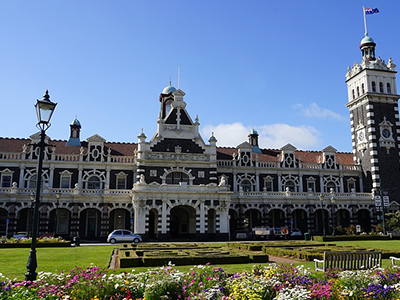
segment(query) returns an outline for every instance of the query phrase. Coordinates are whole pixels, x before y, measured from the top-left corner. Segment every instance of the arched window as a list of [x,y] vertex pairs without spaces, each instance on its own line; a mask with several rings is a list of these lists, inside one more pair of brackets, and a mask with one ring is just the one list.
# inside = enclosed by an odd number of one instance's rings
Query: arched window
[[169,184],[178,184],[182,182],[189,182],[189,178],[188,175],[182,172],[179,172],[175,171],[177,172],[172,172],[167,175],[166,178],[166,183]]
[[387,83],[387,93],[390,94],[391,94],[391,87],[390,83]]
[[353,88],[352,93],[353,101],[355,98],[355,92]]
[[87,189],[101,189],[101,183],[100,179],[96,176],[92,176],[88,178],[87,185]]
[[336,184],[334,182],[330,181],[331,182],[328,182],[326,186],[326,191],[324,192],[330,192],[331,188],[332,188],[335,193],[336,191]]
[[379,89],[380,93],[384,93],[383,83],[381,81],[379,84]]
[[365,92],[364,83],[362,83],[362,94],[366,93]]
[[[29,179],[28,182],[28,186],[26,187],[31,188],[36,188],[37,182],[37,177],[36,175],[32,175]],[[41,186],[42,189],[45,183],[46,183],[46,179],[42,177]]]
[[288,190],[288,188],[290,192],[294,192],[296,191],[295,189],[296,185],[295,184],[292,180],[288,180],[287,182],[286,180],[285,186],[285,190]]
[[240,185],[242,188],[244,192],[248,192],[252,191],[252,185],[250,181],[246,179],[241,181]]
[[376,84],[373,80],[371,83],[372,88],[372,92],[376,92]]
[[357,87],[357,97],[361,96],[360,95],[360,91],[358,85]]

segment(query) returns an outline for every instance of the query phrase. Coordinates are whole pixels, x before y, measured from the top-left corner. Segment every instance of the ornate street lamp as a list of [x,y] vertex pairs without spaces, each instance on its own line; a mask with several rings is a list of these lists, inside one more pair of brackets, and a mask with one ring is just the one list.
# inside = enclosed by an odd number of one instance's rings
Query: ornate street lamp
[[321,193],[319,197],[321,208],[321,215],[322,223],[323,235],[325,238],[326,234],[325,225],[325,221],[323,207],[323,201],[324,197]]
[[38,100],[35,106],[38,122],[36,126],[40,131],[40,142],[34,146],[39,148],[39,154],[38,161],[36,179],[37,177],[36,187],[36,191],[34,205],[33,223],[32,230],[32,237],[31,248],[28,260],[27,267],[27,272],[25,275],[25,281],[32,281],[36,280],[37,275],[36,270],[37,266],[36,249],[36,242],[38,233],[39,213],[40,198],[42,175],[42,168],[44,156],[45,142],[45,132],[51,125],[50,120],[57,104],[50,101],[50,97],[47,89],[42,100]]

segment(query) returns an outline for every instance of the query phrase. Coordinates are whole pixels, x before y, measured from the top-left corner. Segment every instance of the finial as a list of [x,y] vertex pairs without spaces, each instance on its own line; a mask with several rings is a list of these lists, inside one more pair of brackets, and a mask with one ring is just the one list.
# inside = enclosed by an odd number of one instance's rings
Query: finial
[[50,101],[50,98],[49,93],[47,88],[44,95],[43,94],[43,99],[41,100],[46,101]]
[[169,75],[169,86],[172,86],[171,81],[171,75]]

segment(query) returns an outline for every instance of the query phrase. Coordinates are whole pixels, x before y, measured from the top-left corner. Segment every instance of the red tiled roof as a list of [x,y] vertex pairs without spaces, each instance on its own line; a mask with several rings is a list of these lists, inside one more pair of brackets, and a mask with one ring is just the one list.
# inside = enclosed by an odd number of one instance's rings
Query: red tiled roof
[[[29,139],[0,138],[0,152],[22,152],[23,145],[27,145],[29,151],[29,145],[32,141]],[[84,153],[86,153],[88,145],[88,142],[84,141],[81,142],[81,146],[68,146],[66,145],[67,141],[65,140],[49,140],[48,144],[56,147],[56,154],[79,154],[82,146],[85,150]],[[109,142],[105,142],[104,145],[106,149],[109,148],[112,150],[110,155],[133,156],[136,148],[137,150],[137,144],[133,143],[123,143]]]
[[[27,144],[28,148],[31,141],[30,139],[7,138],[0,138],[0,152],[22,152],[23,146]],[[137,143],[131,143],[105,142],[104,146],[111,149],[111,155],[132,156],[137,148]],[[56,154],[79,154],[81,146],[85,149],[84,153],[87,153],[88,141],[82,141],[80,146],[66,146],[67,140],[50,140],[48,144],[56,146]],[[322,151],[295,151],[296,158],[306,163],[318,163],[318,161],[322,160]],[[262,153],[258,153],[257,156],[258,161],[263,162],[276,161],[280,158],[277,156],[281,154],[281,150],[273,149],[261,149]],[[221,147],[217,147],[217,159],[222,160],[232,160],[234,153],[237,153],[238,148]],[[336,152],[336,160],[342,164],[354,164],[352,153]],[[255,159],[255,155],[253,152],[253,158]]]
[[[322,154],[323,156],[323,151],[305,151],[299,150],[295,152],[295,157],[305,163],[317,163],[323,159]],[[264,162],[273,161],[278,161],[281,150],[273,149],[261,149],[262,153],[258,153],[257,156],[258,161]],[[237,148],[217,148],[217,159],[224,160],[232,160],[233,156],[233,152],[237,154]],[[353,153],[336,152],[336,158],[337,162],[343,164],[354,164],[353,157]],[[253,159],[255,159],[255,155],[253,152]]]

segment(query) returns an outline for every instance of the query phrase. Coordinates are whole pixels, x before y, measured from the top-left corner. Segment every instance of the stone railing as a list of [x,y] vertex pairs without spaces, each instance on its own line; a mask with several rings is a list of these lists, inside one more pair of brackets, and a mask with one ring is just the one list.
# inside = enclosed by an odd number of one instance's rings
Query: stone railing
[[[332,193],[307,192],[268,192],[264,191],[256,192],[246,192],[241,191],[237,192],[232,192],[232,199],[239,198],[246,198],[250,200],[253,198],[262,199],[262,198],[269,199],[275,199],[283,198],[296,200],[297,199],[305,199],[319,201],[322,194],[323,198],[324,204],[330,204],[330,200],[332,197]],[[339,201],[352,199],[357,200],[365,200],[372,201],[372,193],[334,193],[333,196],[334,199]]]
[[[75,154],[59,154],[52,152],[49,160],[46,155],[43,161],[69,162],[87,161],[84,159],[85,155]],[[26,153],[0,152],[0,160],[21,160],[37,161],[37,158],[32,159],[30,154],[26,159],[25,157]],[[105,158],[111,163],[115,163],[132,164],[136,162],[136,156],[119,156],[111,155]]]
[[[320,170],[325,169],[324,164],[320,163],[307,163],[301,162],[299,167],[295,168],[289,168],[292,169],[299,169],[316,170]],[[290,169],[281,167],[280,162],[276,161],[272,161],[274,162],[255,162],[255,166],[260,168],[271,169],[275,169],[279,168],[286,169]],[[331,170],[357,171],[360,172],[361,170],[361,166],[359,165],[339,164],[337,169],[328,169]],[[236,167],[235,161],[231,160],[219,160],[217,161],[218,167]]]

